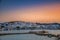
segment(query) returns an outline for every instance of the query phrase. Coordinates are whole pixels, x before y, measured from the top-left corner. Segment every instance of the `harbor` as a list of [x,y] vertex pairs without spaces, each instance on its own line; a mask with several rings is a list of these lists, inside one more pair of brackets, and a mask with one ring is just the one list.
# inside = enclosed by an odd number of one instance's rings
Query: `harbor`
[[[0,36],[9,35],[24,35],[25,34],[26,35],[31,34],[32,35],[33,34],[39,36],[46,36],[50,38],[56,37],[58,40],[60,40],[60,32],[59,34],[60,30],[10,30],[12,31],[0,31]],[[53,33],[51,32],[53,31]],[[56,34],[56,32],[57,32],[57,33]]]
[[59,35],[60,37],[60,30],[12,30],[10,31],[0,31],[0,35],[7,35],[18,34],[31,34],[42,35],[51,35],[55,37],[57,37]]

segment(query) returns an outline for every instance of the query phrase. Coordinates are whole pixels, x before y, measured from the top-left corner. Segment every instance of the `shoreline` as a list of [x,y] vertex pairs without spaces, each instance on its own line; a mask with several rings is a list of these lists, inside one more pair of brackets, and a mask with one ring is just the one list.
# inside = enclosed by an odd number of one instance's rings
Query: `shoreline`
[[57,34],[55,35],[60,34],[60,30],[10,30],[8,31],[0,31],[0,34],[11,33],[27,33],[31,31],[33,32],[40,31],[47,31],[51,34]]
[[[15,30],[19,32],[7,31],[8,33],[6,33],[6,31],[0,31],[0,36],[4,36],[4,35],[34,34],[39,36],[46,36],[50,38],[52,38],[52,37],[56,37],[58,40],[60,40],[60,33],[56,35],[56,34],[53,34],[49,32],[52,31],[52,30],[49,31],[49,30],[44,30],[44,31],[48,31],[49,33],[41,33],[41,30],[38,31],[38,30],[37,31],[36,30],[29,30],[29,31],[23,30],[23,32],[21,32],[21,30],[18,31],[18,30]],[[55,30],[55,33],[56,31],[58,32],[58,31],[60,32],[60,30]],[[10,33],[10,32],[12,32]],[[43,30],[42,31],[43,31]],[[2,33],[1,33],[2,32]],[[54,33],[54,32],[53,32]]]
[[[42,34],[38,33],[36,32],[43,31],[43,30],[12,30],[10,31],[0,31],[0,36],[3,35],[9,35],[20,34],[36,34],[37,33],[38,36],[38,34],[41,35],[46,35],[46,34]],[[56,35],[60,35],[60,30],[44,30],[45,31],[49,32],[47,34],[48,35],[51,34]],[[31,32],[33,33],[30,33]]]

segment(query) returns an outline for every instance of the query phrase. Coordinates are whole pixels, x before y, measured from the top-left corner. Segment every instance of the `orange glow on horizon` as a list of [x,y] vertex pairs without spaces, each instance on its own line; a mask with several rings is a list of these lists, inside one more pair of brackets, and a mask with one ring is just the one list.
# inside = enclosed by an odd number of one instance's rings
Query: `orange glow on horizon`
[[33,7],[20,10],[20,9],[7,12],[4,12],[7,14],[2,14],[0,17],[0,22],[9,21],[21,21],[34,22],[45,22],[43,23],[48,22],[59,22],[60,24],[60,4],[57,5],[57,4],[54,5],[53,3],[52,5],[48,5],[40,6],[36,6],[34,7],[33,5]]

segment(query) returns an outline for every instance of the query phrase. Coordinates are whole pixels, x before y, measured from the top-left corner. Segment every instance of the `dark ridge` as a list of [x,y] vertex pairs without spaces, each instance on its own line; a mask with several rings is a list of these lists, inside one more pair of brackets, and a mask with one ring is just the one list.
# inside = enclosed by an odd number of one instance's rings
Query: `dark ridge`
[[60,24],[60,23],[35,23],[38,25],[50,25],[48,24],[53,25],[54,25],[57,24],[55,25],[59,24]]
[[48,24],[53,25],[57,24],[55,25],[59,24],[60,26],[60,23],[35,23],[31,22],[19,21],[9,21],[11,22],[6,22],[0,23],[0,24],[9,23],[19,22],[24,23],[31,23],[39,25],[50,25]]

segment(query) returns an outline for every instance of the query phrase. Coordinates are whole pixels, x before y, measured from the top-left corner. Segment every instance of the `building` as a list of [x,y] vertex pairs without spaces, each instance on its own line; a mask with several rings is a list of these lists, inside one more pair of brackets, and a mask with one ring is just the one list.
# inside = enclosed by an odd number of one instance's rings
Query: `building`
[[43,23],[34,23],[26,22],[18,21],[14,21],[12,22],[8,22],[0,23],[0,29],[7,30],[16,30],[16,28],[23,30],[35,29],[39,30],[37,29],[44,29],[55,30],[60,29],[60,24],[56,23],[47,23],[49,24]]

